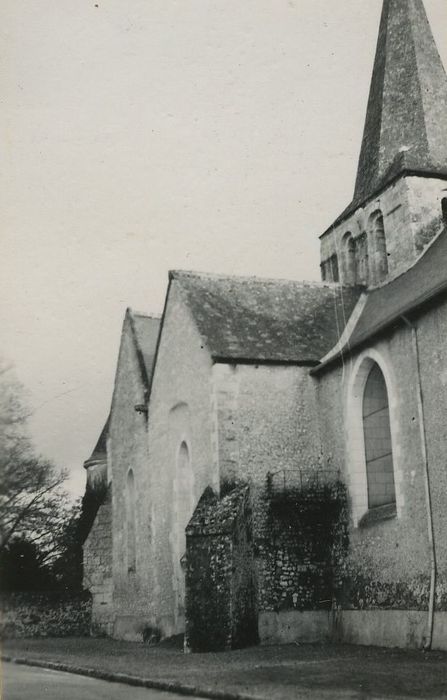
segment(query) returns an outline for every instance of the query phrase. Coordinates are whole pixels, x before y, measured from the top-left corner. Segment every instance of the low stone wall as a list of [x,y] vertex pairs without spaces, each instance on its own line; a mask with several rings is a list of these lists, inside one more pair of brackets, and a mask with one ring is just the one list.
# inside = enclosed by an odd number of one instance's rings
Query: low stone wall
[[91,621],[91,597],[88,593],[70,594],[51,592],[22,592],[20,593],[2,593],[0,599],[1,616],[0,623],[0,635],[4,638],[89,636]]
[[[334,616],[334,621],[332,639],[345,643],[370,646],[397,647],[411,649],[423,649],[427,641],[428,623],[428,611],[410,610],[372,609],[368,610],[338,610]],[[447,651],[447,612],[435,612],[432,646],[432,650],[438,650]]]

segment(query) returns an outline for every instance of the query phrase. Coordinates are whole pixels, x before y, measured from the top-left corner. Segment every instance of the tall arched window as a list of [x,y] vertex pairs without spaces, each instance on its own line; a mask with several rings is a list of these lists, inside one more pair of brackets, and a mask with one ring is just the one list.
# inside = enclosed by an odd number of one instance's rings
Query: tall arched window
[[126,491],[126,520],[127,542],[127,564],[128,572],[134,572],[136,569],[136,525],[135,502],[135,484],[134,475],[132,469],[129,469],[127,476]]
[[174,485],[174,513],[173,542],[173,560],[175,581],[176,613],[180,620],[184,616],[185,596],[185,578],[183,568],[183,560],[186,550],[186,528],[194,510],[194,481],[189,448],[186,442],[182,441],[178,449],[176,461],[176,475]]
[[358,283],[367,285],[369,281],[369,264],[368,243],[366,231],[364,232],[356,240],[357,269],[357,281]]
[[344,276],[343,283],[350,285],[355,285],[357,281],[357,269],[356,248],[356,244],[350,232],[345,234],[343,241],[344,265]]
[[378,364],[374,363],[369,373],[365,386],[363,397],[363,422],[367,478],[368,492],[368,504],[369,508],[395,503],[396,499],[394,477],[394,472],[388,398],[387,388],[383,374]]
[[178,530],[177,534],[178,542],[178,553],[180,557],[185,553],[186,543],[185,529],[192,514],[192,479],[189,450],[185,441],[183,441],[180,446],[177,458],[177,514]]
[[388,272],[388,260],[383,216],[381,211],[377,210],[370,216],[369,220],[370,246],[369,244],[370,254],[370,263],[372,266],[372,276],[374,283],[378,283],[384,279]]

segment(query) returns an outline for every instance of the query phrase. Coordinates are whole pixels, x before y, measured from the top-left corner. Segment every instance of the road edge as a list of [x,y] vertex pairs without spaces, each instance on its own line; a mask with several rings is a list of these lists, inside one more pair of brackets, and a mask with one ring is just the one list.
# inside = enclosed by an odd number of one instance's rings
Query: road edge
[[248,695],[198,687],[179,683],[174,681],[163,681],[120,673],[115,673],[107,671],[64,663],[24,657],[18,657],[2,654],[0,657],[1,661],[11,663],[42,668],[84,676],[115,683],[120,683],[136,687],[141,687],[174,693],[189,696],[195,696],[212,700],[266,700],[258,696]]

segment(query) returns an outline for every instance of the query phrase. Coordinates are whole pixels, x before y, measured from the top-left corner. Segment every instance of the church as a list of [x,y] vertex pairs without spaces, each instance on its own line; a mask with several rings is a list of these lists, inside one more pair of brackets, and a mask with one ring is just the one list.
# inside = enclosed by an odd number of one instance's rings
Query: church
[[86,500],[94,504],[91,529],[84,544],[84,585],[93,595],[92,633],[152,642],[184,633],[185,651],[225,650],[253,644],[338,640],[359,644],[447,650],[447,78],[430,29],[422,0],[384,0],[353,200],[321,237],[321,283],[170,271],[162,317],[151,317],[128,310],[124,318],[110,414],[93,452],[84,465],[87,472]]

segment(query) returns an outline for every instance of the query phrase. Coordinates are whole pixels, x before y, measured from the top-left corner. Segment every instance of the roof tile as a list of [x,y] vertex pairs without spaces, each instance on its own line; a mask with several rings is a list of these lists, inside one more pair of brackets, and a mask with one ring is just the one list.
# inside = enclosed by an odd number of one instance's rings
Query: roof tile
[[328,284],[229,276],[221,276],[179,271],[173,271],[170,276],[178,282],[198,328],[214,359],[238,361],[280,362],[293,363],[316,362],[336,344],[359,297],[360,290]]

